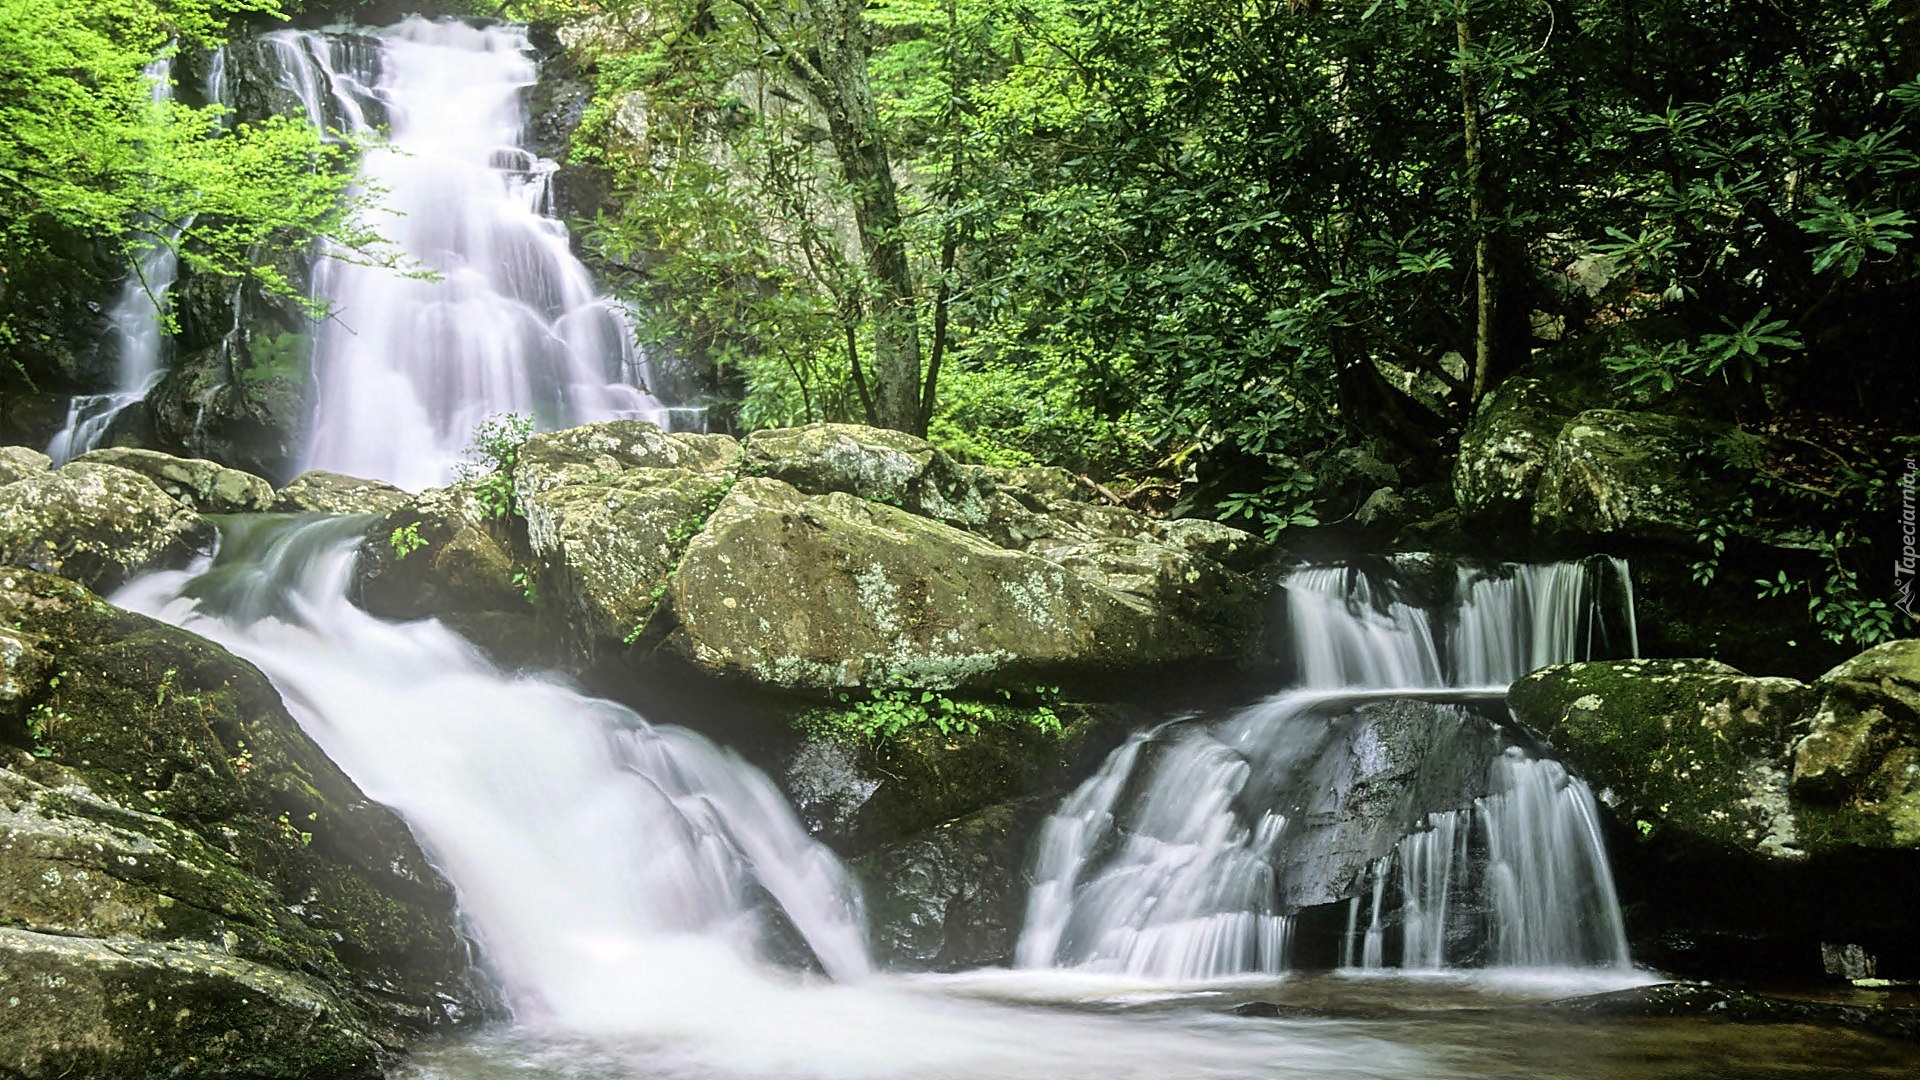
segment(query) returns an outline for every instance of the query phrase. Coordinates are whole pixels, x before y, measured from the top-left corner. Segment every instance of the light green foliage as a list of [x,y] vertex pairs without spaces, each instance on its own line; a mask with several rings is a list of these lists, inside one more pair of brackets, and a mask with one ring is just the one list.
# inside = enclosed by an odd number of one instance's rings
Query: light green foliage
[[875,691],[869,698],[855,700],[843,693],[840,707],[808,710],[794,719],[797,730],[819,738],[880,743],[914,730],[930,729],[944,736],[975,736],[986,726],[1027,726],[1054,737],[1062,733],[1062,722],[1050,703],[1058,700],[1058,687],[1039,687],[1028,693],[1038,704],[1014,705],[1011,691],[1001,691],[999,702],[959,699],[937,691],[897,689]]
[[391,530],[389,538],[390,547],[396,558],[403,560],[426,545],[427,541],[420,535],[420,522],[414,522]]
[[494,519],[503,519],[514,511],[513,473],[521,448],[534,431],[532,417],[516,414],[496,414],[476,426],[462,462],[455,468],[460,480],[473,482],[475,495],[485,512]]
[[275,0],[0,0],[0,341],[9,339],[22,284],[49,278],[68,282],[95,272],[71,257],[76,244],[105,244],[124,266],[138,248],[164,243],[174,245],[186,270],[215,277],[249,278],[271,293],[304,300],[294,284],[251,252],[260,245],[299,246],[323,235],[366,258],[384,258],[376,237],[357,221],[365,197],[348,194],[347,148],[325,145],[302,120],[285,118],[220,128],[216,108],[154,102],[143,67],[166,49],[211,45],[236,14],[279,12]]

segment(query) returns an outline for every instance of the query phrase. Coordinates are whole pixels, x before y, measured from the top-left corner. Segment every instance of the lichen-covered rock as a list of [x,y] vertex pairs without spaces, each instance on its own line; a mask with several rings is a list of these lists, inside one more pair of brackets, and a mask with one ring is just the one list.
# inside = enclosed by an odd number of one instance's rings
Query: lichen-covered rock
[[1813,685],[1821,700],[1808,722],[1808,733],[1793,746],[1791,777],[1794,791],[1809,802],[1884,821],[1886,842],[1898,847],[1920,847],[1920,640],[1900,640],[1879,645],[1837,666]]
[[1558,391],[1562,382],[1532,374],[1516,374],[1490,388],[1475,410],[1472,420],[1463,432],[1452,478],[1454,497],[1464,519],[1491,528],[1527,522],[1541,478],[1556,440],[1575,411]]
[[308,977],[238,958],[213,944],[54,935],[0,926],[0,1075],[28,1080],[104,1076],[124,1080],[152,1077],[270,1077],[276,1080],[349,1080],[378,1077],[381,1048],[351,1021],[350,1013],[324,985]]
[[596,485],[608,482],[629,469],[681,470],[709,475],[730,469],[741,455],[740,445],[728,436],[664,432],[654,425],[637,419],[600,422],[531,437],[519,449],[513,477],[515,496],[523,512],[538,512],[539,494],[559,487]]
[[682,551],[729,486],[740,455],[739,444],[725,436],[665,432],[642,421],[610,421],[533,437],[521,448],[514,472],[515,502],[525,525],[529,551],[542,567],[548,608],[562,611],[578,647],[590,654],[598,643],[631,638],[657,606]]
[[1717,429],[1703,422],[1667,415],[1595,408],[1576,416],[1559,432],[1541,475],[1533,512],[1535,528],[1545,535],[1582,538],[1617,537],[1641,541],[1688,543],[1700,531],[1702,507],[1728,505],[1734,491],[1715,480],[1704,457]]
[[841,492],[904,509],[914,514],[961,527],[984,525],[989,520],[995,484],[986,470],[964,468],[926,441],[904,433],[853,425],[821,423],[797,428],[763,430],[750,435],[745,443],[744,473],[781,480],[808,494]]
[[1671,829],[1770,859],[1797,860],[1823,845],[1790,797],[1786,754],[1797,723],[1814,698],[1806,685],[1790,679],[1750,677],[1729,666],[1709,661],[1632,660],[1555,665],[1529,675],[1512,686],[1508,701],[1519,719],[1550,738],[1555,750],[1585,775],[1616,814],[1649,830]]
[[313,470],[301,474],[277,492],[272,509],[280,512],[342,514],[382,514],[398,509],[413,498],[406,491],[382,481],[363,479],[321,470]]
[[781,481],[750,476],[738,482],[689,545],[668,591],[675,623],[665,645],[709,674],[798,690],[901,686],[987,688],[1060,676],[1086,678],[1197,661],[1234,660],[1248,648],[1251,627],[1217,615],[1236,606],[1234,600],[1206,593],[1224,579],[1194,565],[1173,584],[1194,589],[1164,604],[1125,587],[1167,584],[1164,564],[1131,564],[1096,549],[1080,554],[1088,572],[1036,555],[1006,549],[952,526],[840,491],[811,497]]
[[45,454],[25,446],[0,446],[0,486],[48,471],[51,467],[51,459]]
[[[261,672],[194,634],[113,607],[72,582],[22,571],[0,571],[0,625],[32,658],[10,669],[18,690],[0,716],[0,925],[29,934],[0,941],[0,972],[46,969],[66,978],[76,997],[41,996],[101,1025],[88,1040],[69,1040],[70,1029],[50,1017],[18,1029],[0,1022],[1,1072],[18,1061],[26,1075],[57,1075],[64,1066],[103,1076],[162,1076],[154,1062],[200,1067],[205,1075],[357,1076],[369,1048],[480,1017],[490,1006],[459,932],[453,897],[395,815],[369,802],[301,731]],[[163,997],[177,1001],[165,1032],[149,1029]],[[248,1070],[280,1052],[287,1071]],[[58,935],[65,947],[46,948],[39,935]],[[261,1041],[284,1027],[278,1050]]]
[[163,491],[202,513],[246,513],[268,511],[274,504],[274,493],[271,485],[257,476],[202,459],[181,458],[151,450],[114,447],[88,452],[75,461],[114,466],[144,475],[155,482]]
[[0,564],[58,574],[98,588],[111,588],[144,570],[181,566],[212,538],[210,526],[144,475],[114,466],[77,461],[58,470],[30,475],[0,487]]

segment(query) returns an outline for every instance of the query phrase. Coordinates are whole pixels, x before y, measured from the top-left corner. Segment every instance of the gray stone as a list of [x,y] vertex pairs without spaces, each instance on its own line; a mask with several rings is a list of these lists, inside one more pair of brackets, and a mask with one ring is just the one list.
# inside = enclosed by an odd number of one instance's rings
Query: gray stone
[[0,564],[58,574],[101,589],[113,588],[142,571],[181,566],[212,540],[212,528],[144,475],[106,464],[76,462],[54,471],[35,474],[0,487]]
[[274,511],[304,513],[355,514],[386,513],[402,506],[412,498],[407,492],[383,481],[362,479],[319,470],[302,473],[278,491],[272,507]]
[[273,488],[259,477],[203,459],[181,458],[151,450],[116,447],[92,451],[77,458],[77,462],[115,466],[145,475],[166,492],[190,507],[203,513],[238,513],[265,512],[274,506]]
[[45,454],[25,446],[0,446],[0,486],[47,471],[51,468],[51,459]]

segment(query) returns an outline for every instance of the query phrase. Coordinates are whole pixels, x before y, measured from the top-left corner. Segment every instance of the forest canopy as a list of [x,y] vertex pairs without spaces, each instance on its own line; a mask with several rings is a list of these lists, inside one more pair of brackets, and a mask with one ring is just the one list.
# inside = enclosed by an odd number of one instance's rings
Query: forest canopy
[[369,248],[376,239],[354,223],[359,201],[348,197],[348,148],[329,144],[302,118],[283,117],[256,124],[227,124],[224,109],[188,94],[155,93],[167,71],[154,65],[180,52],[215,45],[238,19],[279,17],[276,0],[0,0],[0,340],[14,340],[52,289],[85,289],[93,279],[120,277],[137,248],[173,244],[191,270],[208,275],[252,278],[270,290],[289,294],[294,286],[253,254],[263,244],[298,246],[325,235],[348,247]]

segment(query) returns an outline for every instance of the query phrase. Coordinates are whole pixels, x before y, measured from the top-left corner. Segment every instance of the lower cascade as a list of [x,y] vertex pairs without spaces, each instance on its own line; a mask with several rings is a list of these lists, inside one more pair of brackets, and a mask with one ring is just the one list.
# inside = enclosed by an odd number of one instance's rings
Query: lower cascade
[[[1030,968],[1057,966],[1183,980],[1281,972],[1292,966],[1297,913],[1345,901],[1346,929],[1331,960],[1352,967],[1628,967],[1626,938],[1589,788],[1510,730],[1497,696],[1511,679],[1548,663],[1589,658],[1610,628],[1632,654],[1631,592],[1624,563],[1593,561],[1459,573],[1452,622],[1437,632],[1431,613],[1397,593],[1394,582],[1340,567],[1305,567],[1284,586],[1303,689],[1284,692],[1223,719],[1183,719],[1128,739],[1043,825],[1017,964]],[[1610,618],[1605,602],[1614,594],[1624,601],[1624,618]]]
[[361,522],[351,517],[304,523],[259,517],[229,525],[218,561],[197,571],[156,574],[131,585],[116,600],[219,641],[267,670],[306,729],[370,796],[399,810],[457,888],[467,918],[518,1015],[590,1027],[662,990],[651,974],[667,968],[705,971],[715,993],[760,958],[799,952],[835,978],[857,981],[869,968],[857,897],[836,858],[804,834],[783,798],[763,775],[690,730],[652,726],[624,708],[539,679],[509,679],[490,668],[465,641],[435,622],[385,623],[351,606],[346,596]]

